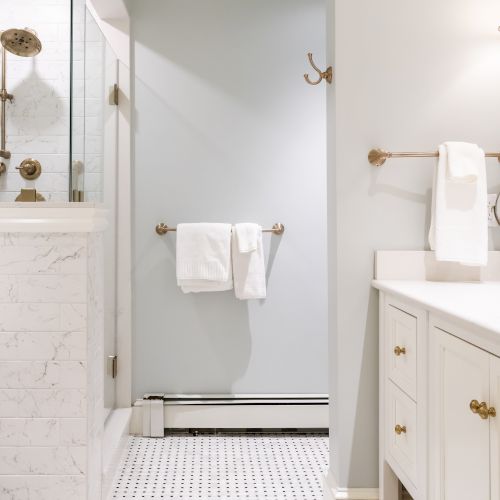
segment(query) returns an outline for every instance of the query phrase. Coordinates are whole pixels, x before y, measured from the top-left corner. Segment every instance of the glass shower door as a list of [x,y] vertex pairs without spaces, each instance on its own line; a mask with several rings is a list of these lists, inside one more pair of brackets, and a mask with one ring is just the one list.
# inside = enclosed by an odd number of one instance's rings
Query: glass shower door
[[108,210],[109,226],[104,235],[105,256],[104,267],[105,278],[104,301],[105,328],[104,335],[104,360],[105,368],[104,387],[106,416],[115,405],[115,380],[116,372],[113,368],[113,358],[116,353],[116,234],[114,221],[116,214],[117,146],[118,113],[117,98],[118,64],[117,58],[85,4],[83,0],[75,0],[73,23],[73,50],[72,143],[71,198],[72,202],[86,202],[95,203]]

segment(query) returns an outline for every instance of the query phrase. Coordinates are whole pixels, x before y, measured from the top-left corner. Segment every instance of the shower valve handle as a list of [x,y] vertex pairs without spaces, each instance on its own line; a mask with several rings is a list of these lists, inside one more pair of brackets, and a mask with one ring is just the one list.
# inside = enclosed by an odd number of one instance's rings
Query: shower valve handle
[[28,180],[34,180],[38,178],[42,172],[42,168],[40,162],[32,158],[28,158],[21,163],[19,167],[15,167],[20,173],[22,177]]

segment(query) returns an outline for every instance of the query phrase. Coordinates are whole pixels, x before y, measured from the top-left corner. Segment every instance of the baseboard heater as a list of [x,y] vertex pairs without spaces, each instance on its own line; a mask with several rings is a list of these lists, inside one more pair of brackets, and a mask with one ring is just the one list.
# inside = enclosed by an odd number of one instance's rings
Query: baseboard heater
[[328,396],[323,394],[307,394],[263,395],[259,394],[245,395],[175,395],[160,393],[147,394],[135,403],[130,433],[150,437],[159,437],[164,435],[164,430],[228,429],[328,429]]

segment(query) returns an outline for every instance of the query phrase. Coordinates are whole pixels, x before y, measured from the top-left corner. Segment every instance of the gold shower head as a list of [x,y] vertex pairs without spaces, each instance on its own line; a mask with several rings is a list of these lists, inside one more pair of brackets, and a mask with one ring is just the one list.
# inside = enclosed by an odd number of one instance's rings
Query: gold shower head
[[35,32],[27,28],[22,29],[9,29],[1,33],[0,41],[3,47],[10,52],[18,56],[27,57],[32,57],[38,55],[42,49],[42,45]]

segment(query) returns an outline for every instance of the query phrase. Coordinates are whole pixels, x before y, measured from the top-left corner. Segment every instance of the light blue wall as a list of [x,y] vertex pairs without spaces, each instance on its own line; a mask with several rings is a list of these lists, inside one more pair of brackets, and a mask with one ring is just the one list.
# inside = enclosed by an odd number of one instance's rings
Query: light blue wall
[[[325,86],[310,87],[301,76],[309,70],[306,53],[313,50],[318,64],[324,66],[325,36],[325,0],[144,0],[133,3],[131,11],[135,69],[134,288],[134,396],[153,391],[176,393],[328,393],[327,382],[326,167],[326,121]],[[175,233],[159,238],[153,228],[160,220],[172,226],[180,222],[213,221],[228,222],[255,221],[267,227],[278,221],[287,225],[284,237],[264,236],[269,279],[267,301],[240,302],[231,293],[183,295],[175,284]]]

